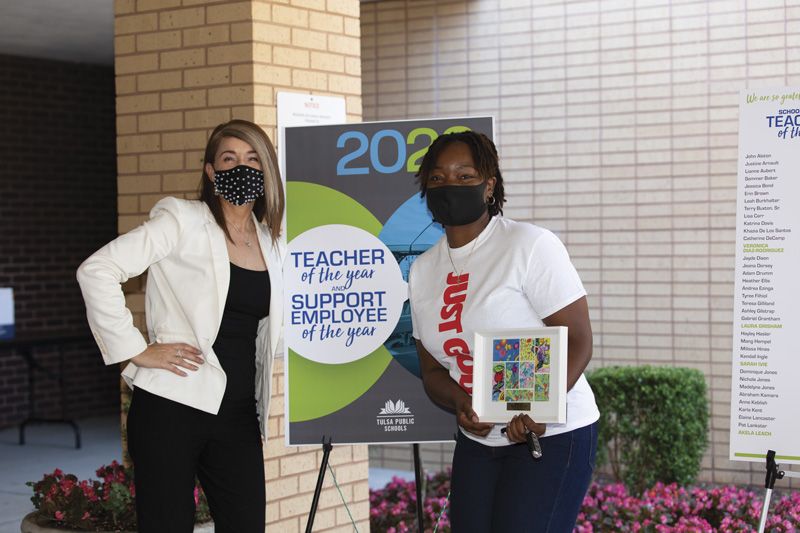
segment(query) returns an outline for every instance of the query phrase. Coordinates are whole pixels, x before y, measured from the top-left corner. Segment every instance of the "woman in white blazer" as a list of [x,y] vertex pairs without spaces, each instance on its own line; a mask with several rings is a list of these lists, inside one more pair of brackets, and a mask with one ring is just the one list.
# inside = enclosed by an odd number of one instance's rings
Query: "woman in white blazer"
[[[193,492],[196,475],[207,494],[217,533],[263,532],[265,521],[265,490],[261,435],[266,436],[272,364],[282,326],[282,266],[284,250],[280,236],[285,201],[274,148],[261,127],[243,120],[233,120],[215,128],[206,146],[199,201],[165,198],[154,206],[146,223],[102,247],[78,268],[78,279],[86,304],[88,321],[106,364],[128,362],[122,376],[134,390],[128,418],[128,441],[135,472],[138,531],[179,533],[192,531],[195,507]],[[120,285],[147,270],[146,321],[149,344],[134,325]]]

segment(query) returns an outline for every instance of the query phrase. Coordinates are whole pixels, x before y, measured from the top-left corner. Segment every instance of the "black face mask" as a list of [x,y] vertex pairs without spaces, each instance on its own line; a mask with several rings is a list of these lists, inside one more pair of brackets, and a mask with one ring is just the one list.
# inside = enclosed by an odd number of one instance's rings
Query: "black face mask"
[[215,172],[215,178],[214,182],[215,194],[221,195],[229,202],[238,206],[251,202],[264,195],[264,175],[262,171],[245,165],[240,165],[225,171]]
[[486,181],[480,184],[471,186],[450,185],[426,189],[428,208],[431,212],[435,221],[446,226],[457,226],[469,224],[479,219],[487,209],[485,194],[487,183]]

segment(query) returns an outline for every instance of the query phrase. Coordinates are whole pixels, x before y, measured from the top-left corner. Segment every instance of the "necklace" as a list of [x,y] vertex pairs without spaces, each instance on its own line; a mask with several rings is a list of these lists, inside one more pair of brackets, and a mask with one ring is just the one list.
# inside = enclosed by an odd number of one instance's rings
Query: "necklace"
[[252,247],[252,242],[250,238],[248,238],[248,235],[244,233],[245,232],[241,230],[237,224],[231,221],[231,225],[235,228],[240,235],[244,241],[244,243],[248,248]]
[[473,253],[476,247],[480,234],[474,238],[472,246],[465,262],[460,272],[456,267],[451,254],[449,244],[446,246],[447,254],[456,277],[460,277],[466,270]]

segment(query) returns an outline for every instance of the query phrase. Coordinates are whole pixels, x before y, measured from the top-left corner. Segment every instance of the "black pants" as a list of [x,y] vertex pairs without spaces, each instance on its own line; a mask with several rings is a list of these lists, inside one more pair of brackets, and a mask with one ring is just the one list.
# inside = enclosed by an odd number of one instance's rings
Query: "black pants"
[[128,447],[134,464],[138,531],[142,533],[188,533],[193,530],[195,507],[194,493],[195,475],[199,479],[208,499],[216,533],[263,533],[265,528],[265,483],[261,437],[254,402],[244,405],[224,405],[216,416],[163,398],[141,389],[135,389],[128,417]]

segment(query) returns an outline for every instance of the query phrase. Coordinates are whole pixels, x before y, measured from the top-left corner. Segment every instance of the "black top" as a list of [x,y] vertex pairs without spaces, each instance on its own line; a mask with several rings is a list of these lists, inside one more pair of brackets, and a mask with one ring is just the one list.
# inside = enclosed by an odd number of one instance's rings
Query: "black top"
[[269,314],[270,292],[270,283],[268,271],[257,271],[249,270],[230,263],[230,283],[220,327],[213,348],[227,376],[227,384],[223,399],[223,405],[255,408],[255,359],[258,322]]

